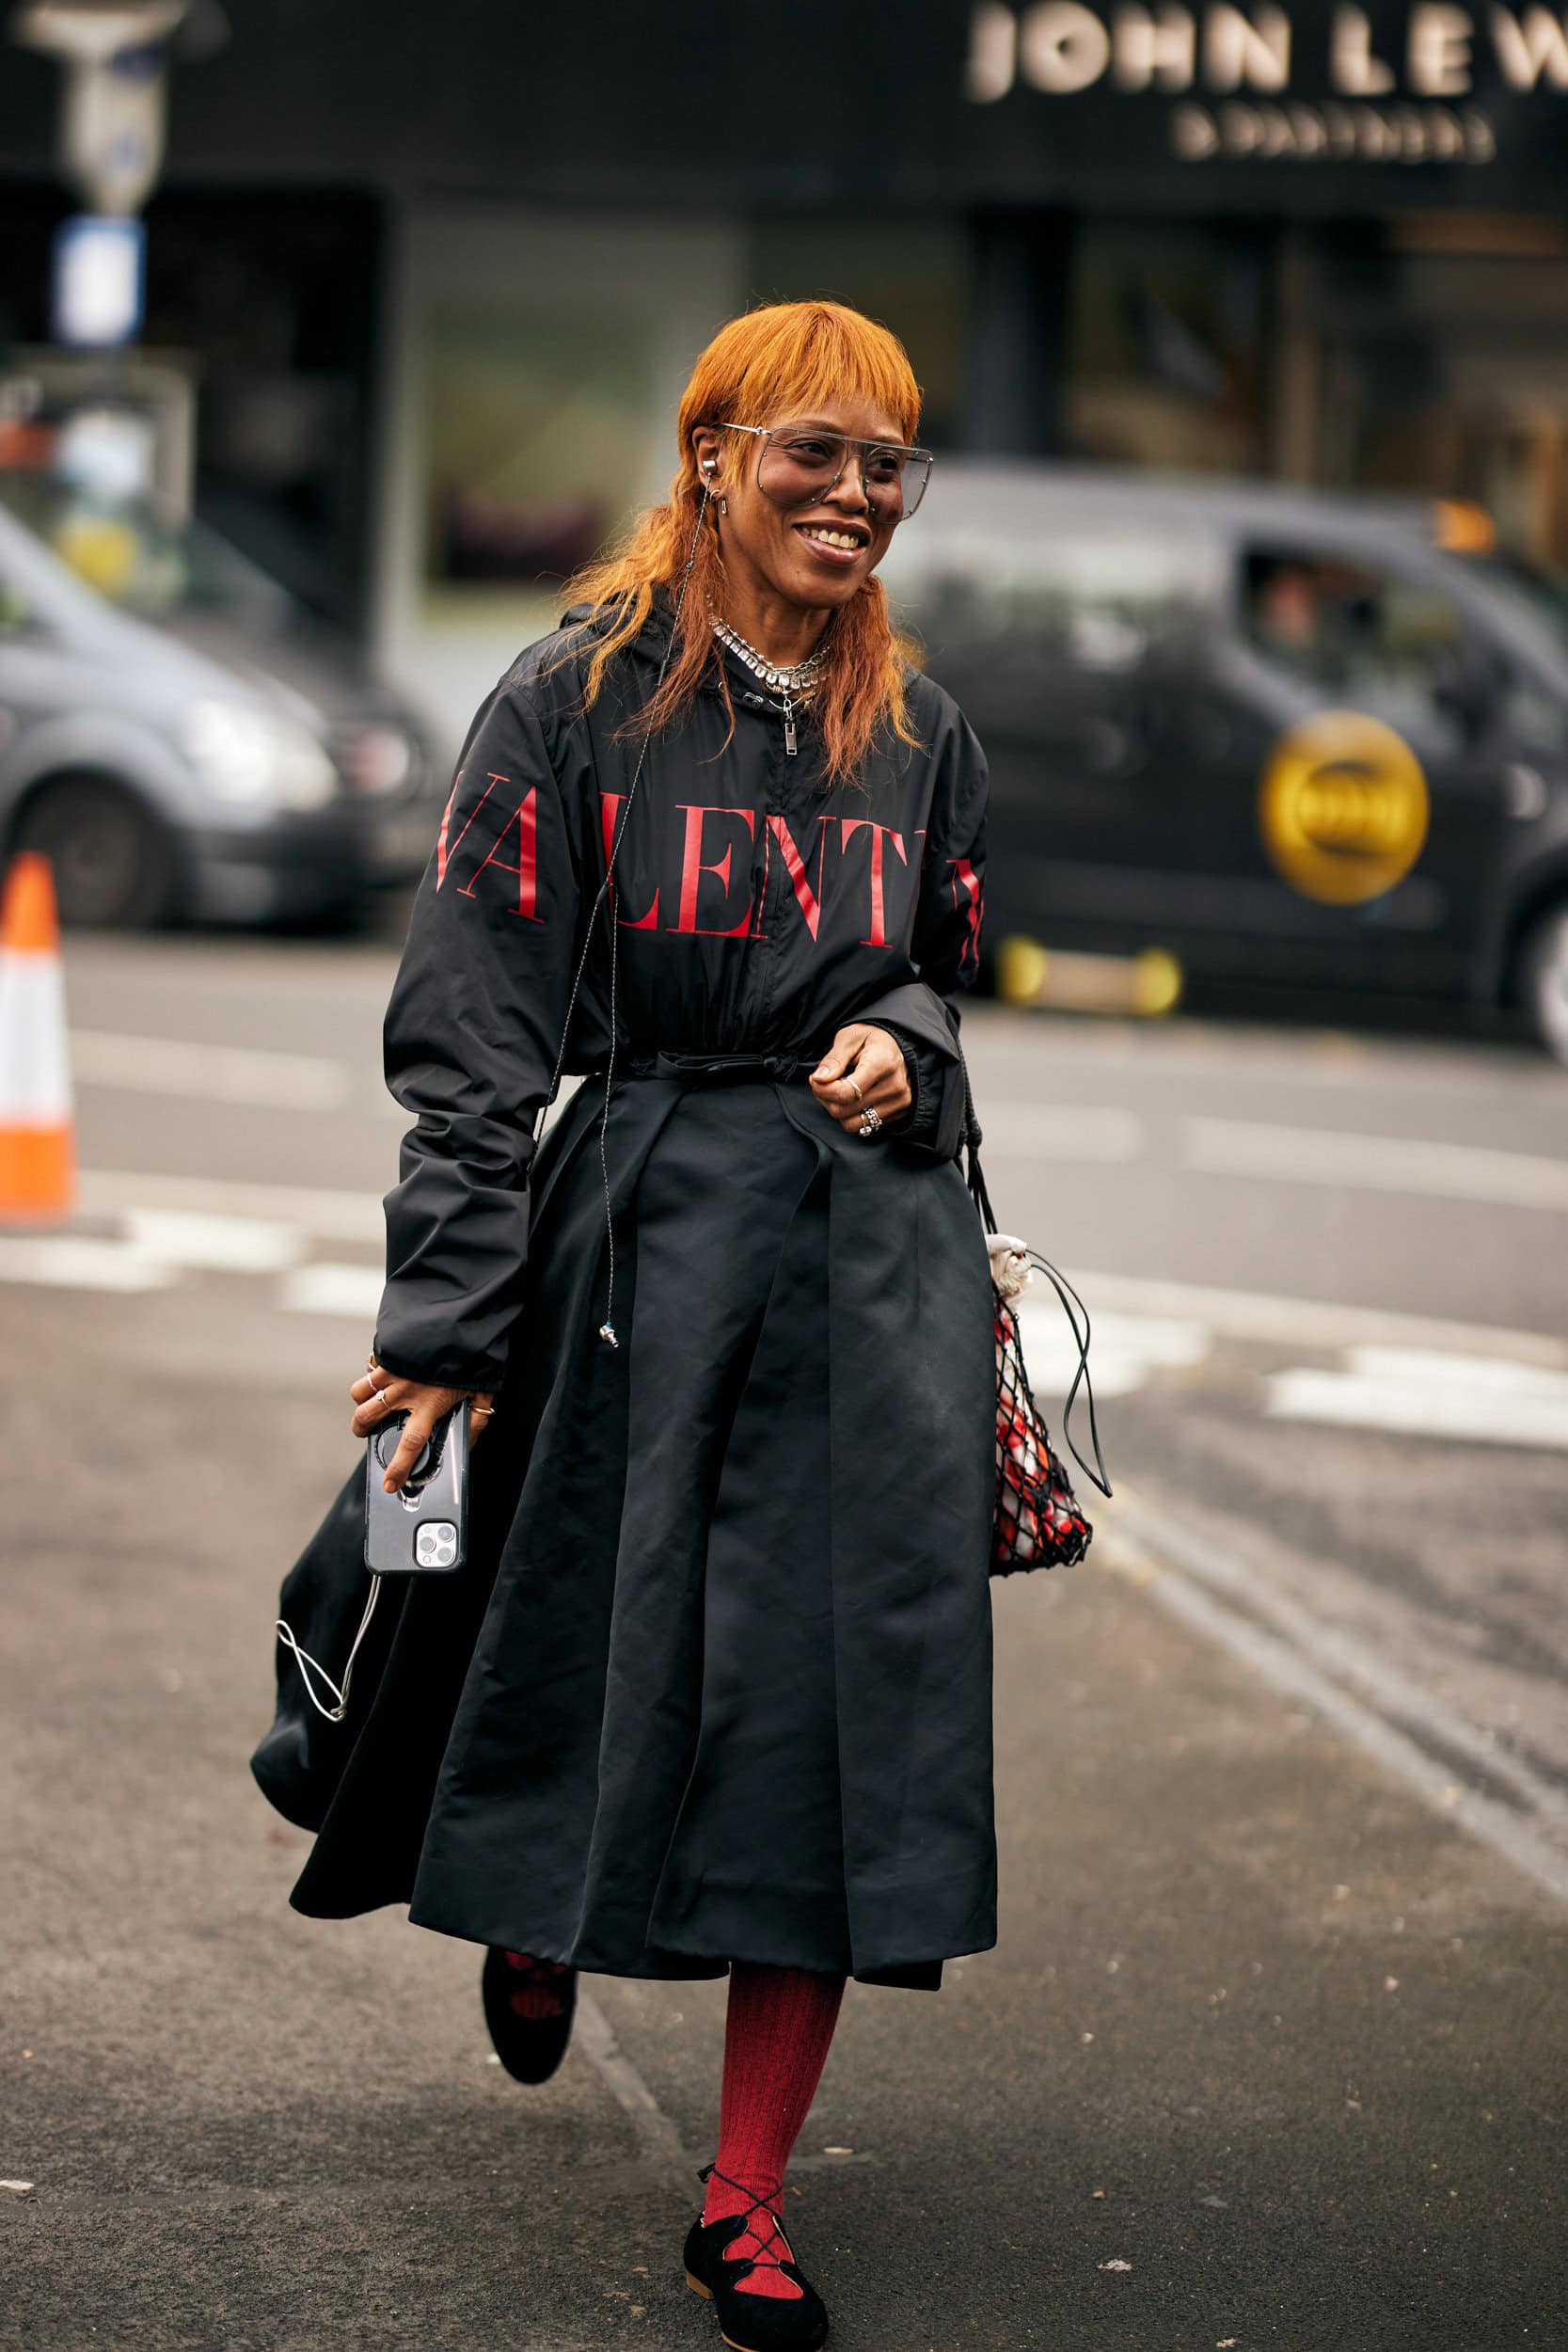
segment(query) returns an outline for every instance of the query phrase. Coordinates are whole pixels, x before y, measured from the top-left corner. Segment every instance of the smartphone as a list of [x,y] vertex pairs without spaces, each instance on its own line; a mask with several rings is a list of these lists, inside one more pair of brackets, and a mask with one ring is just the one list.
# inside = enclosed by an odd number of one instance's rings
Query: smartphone
[[463,1566],[466,1558],[468,1409],[466,1401],[437,1422],[406,1486],[398,1493],[388,1493],[382,1485],[408,1419],[407,1413],[390,1413],[367,1440],[364,1555],[367,1568],[378,1577],[450,1573]]

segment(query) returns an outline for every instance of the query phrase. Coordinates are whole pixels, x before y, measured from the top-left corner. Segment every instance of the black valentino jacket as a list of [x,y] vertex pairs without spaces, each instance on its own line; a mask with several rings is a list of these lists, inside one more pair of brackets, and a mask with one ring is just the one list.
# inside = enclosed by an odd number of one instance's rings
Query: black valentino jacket
[[[591,615],[526,650],[476,717],[417,899],[385,1026],[387,1084],[417,1122],[402,1143],[399,1183],[387,1199],[388,1274],[374,1347],[381,1363],[403,1376],[467,1389],[499,1386],[525,1285],[532,1134],[571,1015],[564,1071],[597,1071],[609,1054],[611,940],[616,956],[617,1057],[742,1055],[777,1057],[779,1075],[804,1074],[847,1020],[874,1020],[896,1033],[919,1067],[918,1140],[875,1146],[952,1159],[960,1145],[965,1100],[950,999],[978,968],[987,771],[978,744],[954,702],[918,673],[907,681],[920,747],[879,746],[857,784],[824,787],[819,742],[807,718],[790,756],[779,705],[725,655],[735,722],[732,739],[717,669],[684,723],[651,740],[633,804],[626,806],[640,742],[617,731],[651,697],[669,634],[664,608],[617,660],[594,707],[581,708]],[[622,829],[611,890],[593,914],[610,843]],[[591,917],[594,934],[575,1006],[571,991]]]

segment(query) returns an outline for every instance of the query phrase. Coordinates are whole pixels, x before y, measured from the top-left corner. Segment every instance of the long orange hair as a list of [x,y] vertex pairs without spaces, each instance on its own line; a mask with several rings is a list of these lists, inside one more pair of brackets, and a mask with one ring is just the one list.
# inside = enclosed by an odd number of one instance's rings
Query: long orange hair
[[[680,460],[667,501],[643,511],[621,547],[587,564],[566,585],[567,603],[591,603],[599,614],[584,688],[585,707],[595,701],[613,656],[642,630],[658,587],[673,588],[684,569],[703,501],[692,432],[702,424],[760,424],[792,414],[811,415],[830,402],[856,396],[894,421],[906,443],[915,439],[921,396],[905,351],[892,332],[845,305],[821,300],[763,306],[729,322],[701,354],[683,396],[676,423]],[[821,642],[824,674],[812,700],[824,741],[826,777],[832,783],[856,776],[880,730],[911,745],[918,741],[907,709],[903,670],[911,649],[892,628],[885,589],[873,575],[833,616]],[[726,580],[715,513],[710,506],[710,526],[701,532],[676,644],[662,689],[628,724],[639,733],[657,731],[688,711],[710,666],[716,668],[734,729],[726,669],[706,615],[724,610]]]

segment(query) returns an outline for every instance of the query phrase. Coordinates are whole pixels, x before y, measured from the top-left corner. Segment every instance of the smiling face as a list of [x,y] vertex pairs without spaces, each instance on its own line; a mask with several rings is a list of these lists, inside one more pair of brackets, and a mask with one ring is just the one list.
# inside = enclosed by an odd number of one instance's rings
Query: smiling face
[[[897,509],[869,501],[862,479],[863,452],[852,448],[838,482],[821,494],[781,505],[777,497],[784,450],[797,446],[804,457],[815,446],[814,434],[898,446],[904,438],[890,416],[851,400],[820,405],[809,415],[771,416],[764,421],[777,436],[771,447],[755,435],[704,426],[693,435],[700,469],[711,458],[716,469],[704,477],[728,506],[718,524],[726,571],[742,605],[775,599],[804,612],[828,612],[847,603],[883,558],[896,524]],[[762,488],[758,474],[766,474],[775,494]]]

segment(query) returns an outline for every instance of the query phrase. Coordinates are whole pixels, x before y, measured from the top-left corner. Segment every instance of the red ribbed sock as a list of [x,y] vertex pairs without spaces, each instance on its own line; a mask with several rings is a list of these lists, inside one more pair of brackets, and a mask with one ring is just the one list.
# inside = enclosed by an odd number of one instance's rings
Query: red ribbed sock
[[718,2157],[708,2184],[703,2220],[710,2224],[765,2201],[768,2213],[754,2212],[752,2225],[725,2249],[725,2259],[757,2264],[743,2291],[782,2298],[797,2297],[800,2290],[777,2267],[791,2252],[775,2225],[781,2209],[784,2170],[816,2090],[834,2032],[845,1987],[845,1977],[735,1962],[730,1974]]

